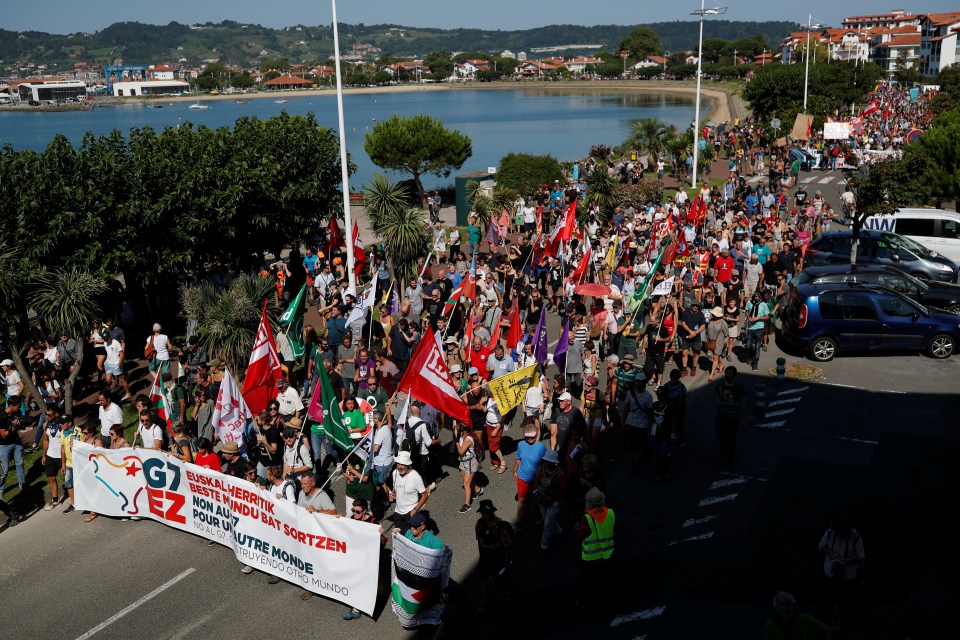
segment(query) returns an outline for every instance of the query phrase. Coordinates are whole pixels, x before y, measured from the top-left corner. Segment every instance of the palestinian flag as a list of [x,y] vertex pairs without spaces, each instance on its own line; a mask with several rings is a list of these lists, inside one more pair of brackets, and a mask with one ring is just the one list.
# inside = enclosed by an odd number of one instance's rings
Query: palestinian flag
[[393,561],[391,565],[392,591],[392,608],[400,623],[405,628],[412,628],[422,625],[439,625],[443,611],[442,592],[449,580],[450,563],[452,554],[449,549],[434,549],[425,547],[395,532],[393,536]]

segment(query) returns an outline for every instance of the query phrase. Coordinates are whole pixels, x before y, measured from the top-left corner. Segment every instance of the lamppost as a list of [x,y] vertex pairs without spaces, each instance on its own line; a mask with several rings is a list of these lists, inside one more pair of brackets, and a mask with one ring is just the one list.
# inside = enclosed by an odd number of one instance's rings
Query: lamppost
[[805,114],[807,110],[808,94],[809,65],[810,61],[810,32],[813,27],[819,28],[823,25],[812,23],[812,15],[808,14],[807,33],[807,39],[805,57],[805,69],[804,92],[803,111]]
[[697,67],[697,81],[693,149],[693,156],[692,179],[691,184],[692,188],[697,188],[697,174],[698,168],[699,146],[700,106],[701,82],[703,30],[703,23],[706,16],[722,15],[726,13],[727,7],[722,5],[709,9],[704,8],[705,0],[701,0],[701,8],[690,13],[699,16],[700,22]]
[[344,225],[344,234],[346,238],[348,284],[351,292],[356,296],[356,276],[354,272],[355,265],[352,215],[350,207],[349,178],[349,170],[347,154],[345,121],[343,106],[343,97],[341,67],[341,56],[339,44],[338,27],[336,0],[331,0],[332,4],[333,33],[334,39],[339,138],[342,181]]

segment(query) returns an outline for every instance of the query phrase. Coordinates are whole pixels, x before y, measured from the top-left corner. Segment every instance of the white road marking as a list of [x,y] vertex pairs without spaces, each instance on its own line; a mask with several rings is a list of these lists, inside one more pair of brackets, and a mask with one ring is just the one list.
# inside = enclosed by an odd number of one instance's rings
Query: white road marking
[[701,500],[698,504],[699,507],[702,507],[735,500],[739,494],[738,493],[728,494],[728,495],[712,497]]
[[139,599],[77,638],[76,640],[86,640],[147,602],[176,584],[196,571],[196,569],[191,567]]
[[761,428],[778,428],[782,426],[787,423],[784,421],[777,421],[773,422],[769,422],[756,425]]
[[813,176],[809,176],[811,177],[806,177],[798,180],[798,183],[803,184],[807,184],[812,183],[816,178]]
[[740,477],[744,478],[748,480],[752,480],[762,482],[767,482],[769,479],[764,478],[748,476],[724,471],[721,471],[721,475],[729,476],[734,477]]
[[663,605],[649,609],[643,610],[617,617],[610,623],[610,627],[614,628],[623,624],[639,620],[645,620],[660,616],[664,613],[666,608],[664,604]]
[[781,431],[786,432],[815,437],[822,437],[869,445],[878,445],[879,441],[849,437],[826,433],[821,433],[798,430],[790,429],[784,429]]
[[696,541],[711,539],[715,533],[712,531],[707,532],[707,533],[691,537],[685,538],[681,540],[670,542],[668,546],[675,546],[682,543]]
[[784,415],[787,415],[791,413],[796,409],[792,408],[789,409],[770,412],[766,412],[765,415],[766,418],[776,417]]
[[789,397],[791,398],[786,398],[768,403],[768,407],[795,403],[800,401],[803,399],[800,397]]
[[781,396],[794,394],[798,393],[802,393],[808,390],[810,386],[802,386],[804,387],[799,387],[785,390],[778,393],[778,397]]
[[707,516],[699,518],[691,518],[687,520],[682,524],[682,528],[687,528],[696,525],[706,523],[719,518],[721,516],[714,514],[712,514]]
[[840,436],[834,436],[838,439],[848,441],[866,444],[877,445],[879,444],[878,441],[862,439]]
[[713,490],[730,486],[747,483],[747,479],[740,477],[734,477],[732,478],[722,479],[713,482],[708,490]]
[[819,181],[816,181],[820,184],[828,184],[832,182],[833,182],[834,178],[835,177],[829,176],[821,178]]

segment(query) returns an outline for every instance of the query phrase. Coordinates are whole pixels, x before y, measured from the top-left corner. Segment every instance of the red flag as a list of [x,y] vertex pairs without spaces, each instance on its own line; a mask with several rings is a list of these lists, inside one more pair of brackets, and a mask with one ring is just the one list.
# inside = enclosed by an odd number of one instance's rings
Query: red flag
[[466,424],[470,424],[469,408],[459,396],[453,383],[442,353],[436,341],[432,327],[428,326],[422,337],[402,378],[398,388],[410,390],[410,395]]
[[498,323],[489,342],[479,351],[481,361],[485,363],[496,346],[499,342],[501,333],[501,325]]
[[588,245],[579,265],[572,275],[570,280],[578,284],[582,280],[587,270],[592,249],[591,245]]
[[523,334],[523,329],[522,324],[519,320],[519,306],[515,303],[507,319],[508,329],[506,338],[507,342],[507,347],[511,349],[515,348],[521,339]]
[[354,221],[352,237],[353,235],[354,250],[353,248],[355,263],[355,274],[358,275],[362,270],[366,262],[366,255],[363,243],[362,242],[359,237],[359,230],[357,221]]
[[260,321],[245,377],[242,394],[250,411],[255,415],[267,408],[268,403],[277,396],[276,381],[281,377],[281,367],[271,327],[266,312],[266,302],[265,300]]
[[556,225],[545,242],[543,254],[549,257],[557,258],[562,249],[563,241],[561,236],[564,229],[566,226],[558,221]]
[[876,99],[871,101],[860,115],[860,117],[864,117],[873,113],[879,110],[879,105]]
[[566,215],[564,225],[560,234],[560,238],[563,242],[567,242],[571,239],[576,228],[576,199],[569,206]]
[[329,223],[327,245],[327,254],[328,258],[333,254],[335,250],[341,249],[344,245],[344,240],[343,235],[335,219],[331,218]]
[[470,312],[470,316],[464,333],[464,337],[467,343],[467,360],[472,359],[472,349],[474,333],[474,314]]

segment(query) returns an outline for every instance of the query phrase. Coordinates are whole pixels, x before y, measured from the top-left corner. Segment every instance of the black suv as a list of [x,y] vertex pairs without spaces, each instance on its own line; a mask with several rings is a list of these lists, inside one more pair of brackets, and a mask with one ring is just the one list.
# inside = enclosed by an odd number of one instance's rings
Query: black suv
[[883,265],[860,265],[852,267],[848,264],[809,267],[793,278],[789,285],[798,286],[802,284],[841,283],[856,285],[872,285],[885,287],[906,296],[923,305],[946,310],[950,312],[960,314],[960,286],[930,281],[924,282],[896,268]]
[[[861,230],[858,246],[857,261],[866,264],[880,264],[895,267],[919,279],[943,282],[956,282],[958,273],[958,266],[947,258],[929,250],[913,240],[891,232],[876,230]],[[805,254],[804,263],[809,266],[818,266],[834,264],[849,264],[852,241],[852,230],[826,232],[811,242]]]

